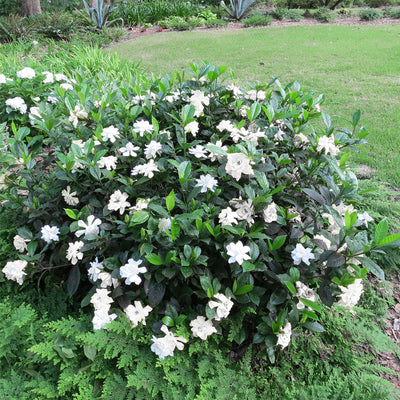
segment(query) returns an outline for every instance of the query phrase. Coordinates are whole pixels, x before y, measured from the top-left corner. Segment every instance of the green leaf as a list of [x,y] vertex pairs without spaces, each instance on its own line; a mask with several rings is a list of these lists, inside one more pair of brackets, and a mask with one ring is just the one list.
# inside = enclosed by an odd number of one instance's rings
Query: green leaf
[[308,321],[303,324],[303,326],[306,328],[314,332],[321,332],[319,333],[325,332],[325,328],[319,323],[315,321],[313,322]]
[[206,293],[207,291],[208,290],[213,290],[212,285],[212,283],[209,277],[207,276],[200,276],[200,282],[201,286]]
[[286,240],[287,235],[279,235],[281,236],[277,236],[271,244],[269,240],[268,239],[270,251],[273,251],[278,249],[282,247],[284,244]]
[[381,246],[387,245],[394,242],[398,240],[400,240],[400,234],[392,234],[387,236],[383,239],[376,245]]
[[77,218],[74,210],[70,209],[64,209],[65,213],[72,219],[76,220]]
[[171,212],[175,206],[175,194],[173,189],[166,198],[166,204],[168,212]]
[[244,285],[235,292],[233,293],[236,295],[240,295],[250,292],[253,288],[253,286],[251,285]]
[[97,353],[97,349],[95,347],[87,345],[84,345],[84,353],[85,355],[89,360],[94,361],[95,358]]
[[355,128],[359,121],[360,120],[361,112],[362,111],[358,110],[353,114],[352,120],[353,126],[353,128]]
[[307,188],[303,188],[302,191],[309,196],[309,197],[317,202],[322,205],[326,205],[327,203],[323,196],[314,190],[312,189]]
[[345,225],[347,229],[349,229],[354,225],[357,220],[357,212],[354,212],[350,214],[348,210],[346,210],[345,215]]
[[296,282],[300,279],[300,271],[295,267],[291,267],[290,270],[290,275],[293,281]]
[[385,278],[385,275],[383,270],[373,261],[370,259],[366,257],[356,257],[362,264],[365,267],[372,273],[377,277],[382,280],[386,279]]
[[297,294],[297,291],[295,287],[291,281],[286,281],[284,282],[287,287],[292,294],[295,295]]
[[174,320],[169,316],[164,316],[162,319],[163,323],[169,327],[173,327],[174,325]]
[[324,123],[328,129],[331,127],[331,120],[330,115],[326,113],[323,111],[321,111],[321,113]]
[[380,242],[387,236],[389,228],[388,223],[386,219],[381,220],[375,229],[375,244],[379,245]]
[[79,286],[80,282],[80,271],[78,266],[74,265],[71,270],[67,281],[67,291],[70,297],[74,296],[73,295],[77,290]]
[[209,150],[213,153],[218,155],[225,156],[227,155],[227,152],[223,149],[222,148],[212,144],[207,144],[209,145],[205,145],[204,147]]
[[156,254],[153,253],[146,256],[145,257],[151,264],[159,266],[164,264],[161,258],[161,257]]
[[138,211],[136,211],[133,215],[131,219],[131,223],[132,223],[135,225],[141,224],[145,222],[149,219],[150,215],[149,212],[142,210]]
[[33,256],[34,255],[38,245],[38,242],[36,241],[32,241],[27,244],[27,250],[29,254],[29,255]]
[[253,271],[255,269],[255,265],[253,264],[248,261],[243,261],[242,265],[241,265],[244,272]]
[[319,312],[321,312],[322,309],[321,306],[314,302],[307,299],[301,298],[300,296],[299,300],[307,307],[309,307],[313,310]]

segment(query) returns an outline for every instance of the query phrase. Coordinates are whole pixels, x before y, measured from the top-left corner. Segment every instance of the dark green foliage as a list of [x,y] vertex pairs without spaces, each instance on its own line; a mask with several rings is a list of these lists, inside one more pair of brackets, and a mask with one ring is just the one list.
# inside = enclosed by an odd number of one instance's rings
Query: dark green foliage
[[322,8],[318,8],[316,12],[314,14],[314,18],[321,22],[327,22],[325,23],[333,22],[336,18],[337,14],[333,11],[325,7],[320,7]]
[[369,9],[365,10],[362,10],[360,13],[360,20],[363,21],[373,21],[382,18],[382,13],[380,10],[374,9]]
[[300,21],[303,17],[303,11],[301,10],[282,8],[277,7],[271,14],[273,18],[279,20]]
[[0,16],[8,16],[11,14],[16,14],[21,15],[21,1],[19,0],[2,0],[0,3]]
[[394,10],[392,10],[390,14],[390,16],[391,18],[400,19],[400,10],[398,9]]
[[272,22],[272,18],[262,13],[257,11],[253,11],[249,16],[249,17],[243,20],[243,23],[245,27],[256,26],[263,26],[268,25]]

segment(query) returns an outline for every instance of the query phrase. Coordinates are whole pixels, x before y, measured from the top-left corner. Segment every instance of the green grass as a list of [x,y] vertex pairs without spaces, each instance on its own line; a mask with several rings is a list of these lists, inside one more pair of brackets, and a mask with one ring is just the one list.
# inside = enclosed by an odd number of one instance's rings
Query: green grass
[[400,136],[399,132],[400,120],[399,106],[400,102],[399,68],[398,61],[400,54],[398,25],[381,25],[379,26],[309,26],[273,27],[248,29],[169,33],[147,36],[112,47],[109,51],[118,53],[121,57],[140,64],[144,69],[157,75],[187,68],[189,62],[199,62],[206,60],[218,65],[227,65],[233,70],[240,82],[259,80],[268,81],[273,77],[278,76],[283,84],[297,79],[305,88],[318,90],[326,95],[327,108],[330,113],[348,117],[358,109],[362,109],[362,123],[371,133],[368,138],[369,144],[362,147],[359,153],[352,156],[353,163],[369,165],[374,171],[372,178],[378,182],[386,181],[390,185],[400,187]]

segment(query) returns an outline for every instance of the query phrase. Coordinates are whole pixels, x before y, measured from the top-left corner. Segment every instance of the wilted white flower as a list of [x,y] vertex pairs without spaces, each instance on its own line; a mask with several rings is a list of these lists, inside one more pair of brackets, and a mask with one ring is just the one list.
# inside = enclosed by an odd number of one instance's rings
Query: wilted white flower
[[125,145],[126,146],[119,149],[119,150],[122,154],[122,156],[126,157],[130,156],[134,157],[138,156],[136,152],[141,148],[139,146],[135,146],[131,143],[129,142]]
[[33,79],[36,75],[35,70],[29,67],[26,67],[16,72],[16,76],[21,79]]
[[[301,298],[315,302],[315,298],[316,299],[314,290],[310,288],[303,283],[297,280],[296,284],[297,292],[296,296]],[[301,310],[305,308],[305,306],[300,300],[297,304],[297,309]]]
[[135,301],[133,306],[132,304],[131,304],[126,307],[124,311],[127,317],[132,323],[132,327],[134,328],[140,323],[141,323],[146,326],[146,318],[152,310],[151,306],[146,305],[148,306],[143,307],[141,302],[139,301]]
[[120,133],[118,129],[112,125],[111,126],[104,128],[101,134],[104,141],[108,141],[108,140],[112,143],[113,143],[117,140],[116,139],[120,138]]
[[88,271],[89,278],[94,282],[96,282],[98,279],[98,275],[100,274],[104,267],[103,262],[99,262],[98,259],[98,257],[96,257],[95,260],[96,261],[90,262],[90,266],[91,266]]
[[121,278],[126,278],[125,283],[128,285],[132,284],[130,283],[135,283],[136,285],[140,284],[142,280],[139,276],[140,273],[146,273],[147,271],[146,267],[139,267],[139,265],[144,261],[142,260],[137,260],[137,261],[130,258],[126,264],[124,266],[120,267],[120,272]]
[[124,213],[126,208],[131,206],[131,205],[127,200],[129,196],[127,193],[123,193],[119,190],[116,190],[111,196],[109,202],[107,206],[108,210],[113,211],[119,211],[121,216]]
[[86,223],[82,220],[78,220],[78,226],[85,229],[76,231],[75,234],[78,237],[82,237],[80,236],[85,235],[85,238],[89,238],[90,239],[99,234],[99,226],[102,223],[100,219],[95,217],[94,215],[90,215],[87,219],[87,223]]
[[105,168],[110,171],[115,169],[117,165],[117,157],[113,156],[103,156],[98,160],[98,164],[99,168]]
[[247,199],[246,201],[242,200],[241,197],[237,199],[236,198],[229,201],[229,204],[235,207],[236,211],[237,218],[240,220],[244,220],[249,224],[247,225],[252,225],[254,222],[253,216],[254,214],[254,207],[253,203],[251,199]]
[[317,151],[322,152],[320,151],[324,151],[326,155],[327,154],[332,154],[333,156],[337,154],[341,150],[336,146],[335,145],[335,139],[333,135],[331,136],[321,136],[318,141]]
[[240,88],[234,85],[235,84],[229,84],[231,85],[227,86],[227,90],[232,91],[232,93],[234,97],[240,97],[242,93],[241,92]]
[[214,192],[216,187],[218,186],[218,182],[214,177],[209,174],[205,175],[201,175],[199,179],[196,179],[197,185],[196,183],[196,187],[201,187],[201,193],[205,193],[208,189]]
[[159,142],[152,140],[150,143],[145,146],[144,154],[145,154],[146,159],[156,158],[157,155],[161,154],[162,146]]
[[79,105],[76,105],[73,112],[72,109],[70,112],[69,121],[72,122],[74,128],[77,128],[79,118],[80,119],[86,119],[88,118],[88,114],[84,108],[81,109]]
[[113,313],[114,314],[108,314],[108,310],[106,309],[96,309],[94,313],[94,316],[92,320],[93,326],[94,329],[97,330],[102,329],[106,329],[106,325],[113,321],[113,320],[117,318],[117,314]]
[[151,134],[153,132],[154,128],[152,124],[145,120],[138,120],[133,124],[133,128],[135,132],[136,132],[142,137],[146,132]]
[[244,118],[247,118],[247,110],[250,110],[250,107],[246,105],[243,105],[239,110],[239,115]]
[[83,256],[83,253],[79,251],[84,245],[85,244],[81,241],[78,241],[74,242],[70,242],[67,250],[66,257],[70,262],[71,260],[71,264],[74,265],[80,260],[82,260]]
[[73,89],[73,88],[72,84],[68,83],[62,83],[61,85],[60,83],[60,88],[61,88],[68,91],[72,91]]
[[297,243],[296,247],[291,253],[292,259],[293,257],[293,264],[298,265],[303,261],[306,265],[310,265],[310,259],[315,259],[315,255],[312,253],[312,249],[310,248],[304,248],[304,247],[301,243]]
[[208,303],[209,308],[212,309],[216,308],[216,315],[215,320],[218,321],[225,318],[229,315],[231,309],[234,303],[230,300],[230,298],[221,293],[217,293],[212,297],[217,299],[217,301],[211,300]]
[[[21,97],[13,97],[15,98],[10,98],[5,101],[6,106],[8,106],[12,109],[14,110],[18,110],[21,114],[25,114],[27,111],[27,106],[24,101]],[[6,110],[7,114],[8,113],[12,112],[10,110]]]
[[71,192],[71,190],[70,186],[67,186],[67,188],[61,191],[61,193],[66,204],[73,206],[77,205],[79,202],[78,196],[77,198],[76,196],[77,192]]
[[294,136],[294,143],[295,147],[299,148],[303,146],[304,144],[309,143],[309,141],[308,137],[303,134],[304,133],[300,133]]
[[21,260],[17,260],[15,261],[11,261],[7,262],[5,266],[2,270],[7,279],[15,281],[20,285],[24,284],[23,283],[23,276],[27,274],[24,271],[24,270],[28,264],[27,261]]
[[314,236],[314,240],[318,240],[322,242],[326,247],[327,248],[322,250],[324,250],[329,249],[331,246],[331,241],[324,236],[320,234],[318,234]]
[[185,125],[184,129],[185,133],[187,133],[189,132],[195,137],[199,130],[199,125],[197,121],[193,121]]
[[219,217],[219,222],[222,226],[227,225],[231,226],[238,223],[237,219],[238,217],[236,212],[234,211],[229,207],[226,208],[221,210],[221,211],[218,217]]
[[217,333],[217,331],[213,324],[211,320],[206,320],[205,316],[198,316],[194,321],[193,319],[190,323],[191,329],[194,337],[198,337],[203,340],[206,340],[208,336],[214,333]]
[[184,346],[184,343],[187,343],[187,340],[183,337],[175,337],[172,332],[169,331],[166,325],[162,325],[161,330],[166,335],[160,339],[154,336],[152,338],[153,344],[151,345],[151,349],[161,360],[168,356],[172,356],[176,347],[179,350],[183,350]]
[[343,292],[340,296],[339,294],[340,299],[338,302],[338,304],[346,307],[352,309],[358,302],[363,292],[363,286],[362,279],[356,279],[354,283],[348,285],[347,287],[339,286],[340,290]]
[[238,181],[240,180],[242,174],[250,175],[254,175],[254,172],[250,164],[251,160],[243,153],[228,153],[227,156],[227,163],[225,167],[225,171],[235,179]]
[[357,216],[359,221],[363,221],[362,222],[366,227],[368,227],[368,222],[374,221],[373,220],[373,218],[366,212],[362,213],[359,213]]
[[22,253],[26,251],[27,251],[27,243],[31,242],[30,241],[30,239],[26,239],[22,237],[19,235],[15,235],[13,239],[13,244],[16,250]]
[[267,223],[271,223],[277,221],[278,217],[276,204],[274,202],[270,204],[263,210],[263,217],[265,222]]
[[59,240],[59,236],[58,236],[60,232],[58,227],[56,226],[52,226],[46,225],[41,228],[41,232],[42,234],[41,238],[48,243],[50,243],[53,241],[57,241]]
[[140,211],[148,208],[148,206],[151,200],[149,199],[145,199],[140,198],[136,199],[136,205],[131,208],[135,211]]
[[292,329],[291,325],[289,322],[282,328],[283,332],[284,333],[280,333],[277,335],[278,337],[277,345],[281,346],[283,350],[285,348],[289,345],[291,339]]
[[237,243],[231,243],[226,247],[227,251],[227,254],[231,257],[228,259],[228,263],[232,263],[237,262],[240,266],[245,260],[249,260],[252,258],[247,254],[250,250],[250,246],[244,246],[242,242],[238,241]]
[[57,97],[53,96],[48,96],[47,101],[50,103],[54,104],[58,102],[60,100]]
[[100,286],[102,288],[107,288],[113,285],[114,281],[119,281],[116,279],[112,278],[112,276],[110,273],[106,272],[100,272],[98,275],[98,279],[101,281]]

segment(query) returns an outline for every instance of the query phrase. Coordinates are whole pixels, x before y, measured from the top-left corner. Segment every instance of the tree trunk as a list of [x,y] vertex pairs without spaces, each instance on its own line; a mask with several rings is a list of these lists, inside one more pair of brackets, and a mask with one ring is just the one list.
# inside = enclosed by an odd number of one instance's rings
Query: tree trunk
[[22,0],[22,15],[28,17],[35,14],[41,13],[41,9],[40,0]]
[[[89,3],[89,7],[94,8],[98,9],[97,8],[97,0],[89,0],[88,5]],[[110,0],[103,0],[103,6],[107,4],[110,4]]]

